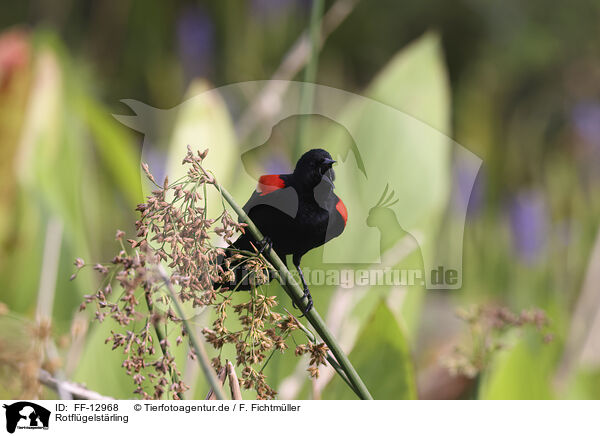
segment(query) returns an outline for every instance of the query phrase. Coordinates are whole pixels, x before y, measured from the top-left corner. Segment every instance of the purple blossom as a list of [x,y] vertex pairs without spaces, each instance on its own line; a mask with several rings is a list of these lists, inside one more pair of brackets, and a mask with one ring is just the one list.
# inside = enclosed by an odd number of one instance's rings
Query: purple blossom
[[266,161],[264,169],[266,174],[283,174],[291,172],[294,168],[290,168],[290,164],[289,159],[281,155],[273,154]]
[[[148,164],[148,166],[155,179],[158,183],[162,185],[167,174],[166,164],[168,159],[164,152],[151,144],[144,145],[142,161]],[[145,179],[144,174],[141,178]]]
[[509,210],[509,217],[513,240],[514,247],[517,253],[522,260],[528,263],[532,263],[539,259],[546,241],[548,229],[548,223],[547,206],[543,194],[539,191],[520,191],[513,199],[510,203]]
[[596,152],[600,151],[600,103],[593,101],[586,101],[576,104],[572,111],[572,120],[575,130],[582,139],[588,144],[594,148]]
[[452,175],[453,179],[452,198],[452,205],[455,210],[463,212],[466,210],[468,216],[472,216],[482,209],[484,199],[485,185],[485,178],[484,167],[475,167],[472,161],[462,159],[457,157],[454,162]]
[[191,7],[183,10],[178,19],[177,24],[177,39],[179,55],[181,59],[186,79],[189,80],[195,77],[207,77],[210,73],[212,69],[214,44],[214,27],[210,17],[199,8]]
[[251,12],[254,17],[261,19],[268,19],[277,18],[289,10],[300,9],[308,10],[312,4],[312,0],[253,0],[250,2],[251,6]]

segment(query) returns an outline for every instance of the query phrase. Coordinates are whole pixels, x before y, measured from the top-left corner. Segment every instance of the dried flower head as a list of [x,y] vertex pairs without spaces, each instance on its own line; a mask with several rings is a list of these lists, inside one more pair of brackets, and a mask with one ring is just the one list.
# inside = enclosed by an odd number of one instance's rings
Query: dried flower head
[[[144,203],[138,204],[139,219],[135,223],[136,237],[127,239],[124,231],[118,230],[115,237],[121,247],[110,263],[93,265],[93,269],[100,274],[101,285],[95,292],[85,295],[80,310],[93,306],[95,319],[101,322],[109,317],[116,326],[106,341],[115,350],[120,350],[125,356],[122,366],[136,386],[134,393],[145,399],[159,399],[166,395],[178,399],[188,388],[181,380],[181,374],[174,357],[173,347],[188,346],[184,338],[188,336],[181,319],[173,312],[171,297],[165,289],[165,282],[157,272],[159,267],[168,273],[168,282],[176,291],[177,299],[190,311],[194,309],[211,310],[215,315],[211,325],[200,330],[206,341],[218,354],[212,360],[212,366],[218,371],[223,368],[222,350],[228,347],[235,352],[237,364],[243,368],[240,381],[243,388],[255,390],[259,399],[275,398],[276,393],[267,383],[263,371],[272,356],[289,348],[286,341],[300,325],[292,315],[283,315],[277,312],[278,302],[275,296],[267,296],[261,286],[268,281],[268,265],[264,258],[256,254],[225,250],[212,244],[219,237],[229,244],[244,230],[245,225],[236,222],[225,208],[216,216],[209,216],[205,194],[208,186],[215,183],[214,177],[201,166],[208,150],[194,153],[189,146],[183,162],[187,167],[186,176],[171,184],[167,177],[160,186],[145,163],[142,167],[148,179],[155,187]],[[250,292],[238,293],[226,286],[232,279],[231,264],[243,264],[253,285]],[[304,348],[310,355],[310,365],[315,368],[326,362],[327,349],[324,344],[309,344]],[[181,332],[172,343],[168,340],[167,332]],[[192,360],[198,358],[190,346],[186,352]],[[86,265],[79,259],[74,263],[78,271]],[[111,292],[116,284],[120,292]]]
[[444,359],[443,363],[453,375],[461,375],[470,378],[474,378],[487,367],[494,354],[507,346],[505,342],[505,333],[514,330],[521,330],[528,326],[532,326],[543,335],[543,341],[546,343],[552,340],[552,335],[543,331],[549,326],[549,321],[544,311],[540,309],[524,310],[519,314],[514,313],[504,306],[492,305],[479,305],[468,308],[462,308],[457,311],[457,316],[465,321],[468,325],[469,331],[468,340],[454,349],[450,356]]

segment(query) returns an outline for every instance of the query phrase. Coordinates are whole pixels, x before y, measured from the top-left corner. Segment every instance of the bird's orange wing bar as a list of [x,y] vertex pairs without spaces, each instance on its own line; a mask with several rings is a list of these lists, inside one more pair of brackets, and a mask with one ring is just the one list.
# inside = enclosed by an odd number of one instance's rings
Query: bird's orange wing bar
[[348,215],[346,207],[342,200],[338,198],[338,201],[336,205],[336,209],[340,214],[344,220],[345,225],[347,222]]
[[282,188],[286,187],[285,181],[278,175],[264,175],[259,178],[257,190],[261,195],[265,195],[275,191]]

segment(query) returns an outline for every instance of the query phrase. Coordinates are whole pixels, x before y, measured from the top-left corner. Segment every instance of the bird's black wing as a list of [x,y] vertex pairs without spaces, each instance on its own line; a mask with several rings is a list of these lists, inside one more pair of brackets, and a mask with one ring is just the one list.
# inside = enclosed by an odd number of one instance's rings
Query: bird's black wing
[[[288,175],[270,175],[261,177],[257,188],[244,206],[245,211],[264,236],[268,236],[272,241],[274,250],[281,256],[291,253],[292,243],[289,236],[296,232],[294,219],[297,214],[299,201],[295,189],[287,184]],[[244,234],[233,244],[235,248],[251,250],[254,243],[250,235]]]

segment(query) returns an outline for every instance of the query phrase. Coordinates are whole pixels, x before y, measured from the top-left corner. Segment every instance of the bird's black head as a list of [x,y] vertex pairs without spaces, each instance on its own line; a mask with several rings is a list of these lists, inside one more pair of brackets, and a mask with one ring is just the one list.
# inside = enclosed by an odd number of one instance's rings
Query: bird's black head
[[336,162],[326,150],[320,149],[312,149],[302,155],[298,161],[294,170],[294,177],[304,186],[311,189],[318,185],[322,180],[323,178],[327,178],[332,184],[335,179],[335,174],[332,165]]

